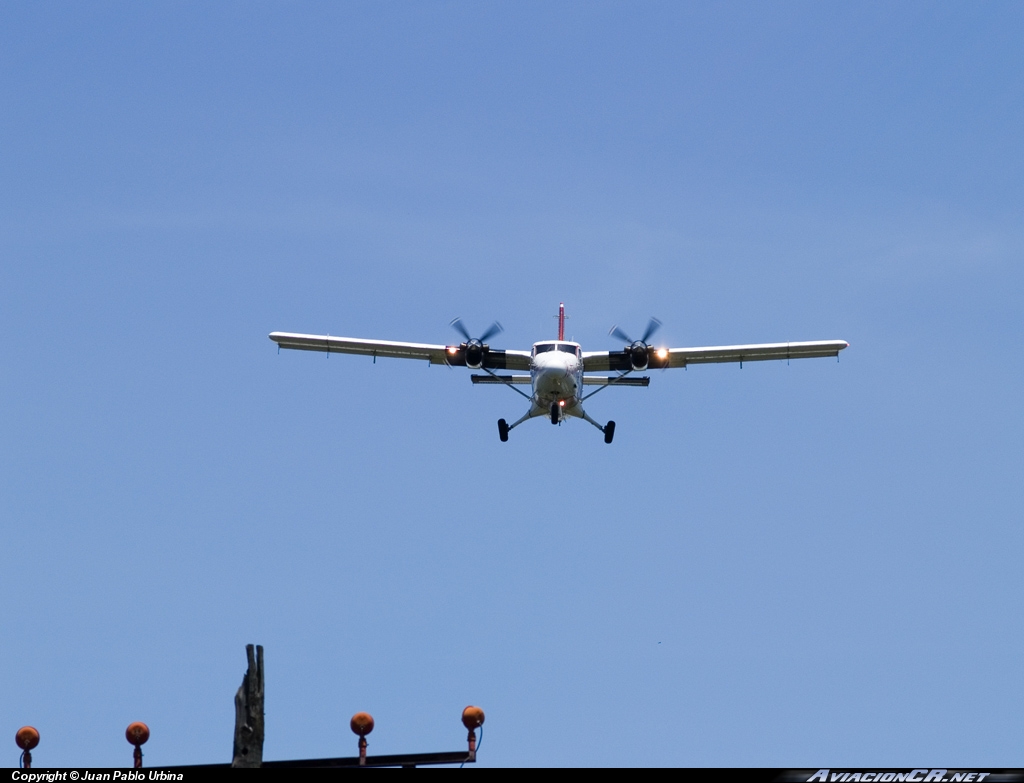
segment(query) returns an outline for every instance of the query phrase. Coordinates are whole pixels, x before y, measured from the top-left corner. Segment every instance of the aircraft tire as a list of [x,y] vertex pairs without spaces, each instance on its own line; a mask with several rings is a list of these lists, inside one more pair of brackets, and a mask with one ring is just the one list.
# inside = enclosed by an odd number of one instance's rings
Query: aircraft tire
[[552,403],[550,416],[552,424],[559,424],[559,406],[557,402]]
[[499,437],[502,442],[507,442],[509,434],[509,428],[507,423],[505,419],[499,419],[498,422]]
[[615,422],[610,420],[604,429],[604,442],[607,444],[611,444],[614,436],[615,428]]

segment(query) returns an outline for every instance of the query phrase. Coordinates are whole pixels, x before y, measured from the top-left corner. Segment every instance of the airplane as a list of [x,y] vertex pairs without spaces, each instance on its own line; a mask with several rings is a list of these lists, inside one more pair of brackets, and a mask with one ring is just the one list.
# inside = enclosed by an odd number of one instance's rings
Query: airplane
[[[613,443],[615,421],[602,425],[584,412],[583,402],[610,386],[649,386],[650,377],[632,375],[647,370],[685,367],[691,364],[738,362],[742,368],[742,362],[806,358],[835,357],[850,344],[841,340],[682,348],[651,347],[649,341],[662,322],[652,317],[640,339],[634,340],[616,325],[608,333],[626,343],[623,350],[584,352],[578,342],[565,340],[565,303],[559,303],[558,339],[535,342],[530,351],[494,349],[486,342],[504,329],[497,321],[478,337],[472,337],[459,317],[449,324],[466,339],[458,345],[439,345],[277,332],[268,335],[281,348],[374,356],[426,360],[430,363],[483,371],[469,377],[474,384],[499,384],[507,386],[527,399],[530,406],[526,414],[509,425],[504,418],[498,421],[499,439],[507,443],[510,431],[530,419],[544,416],[557,425],[571,417],[583,419],[601,431],[607,444]],[[525,371],[530,374],[497,374],[494,370]],[[532,386],[532,395],[517,389],[520,384]],[[599,387],[587,394],[583,388],[589,386]],[[616,373],[595,375],[589,373]]]

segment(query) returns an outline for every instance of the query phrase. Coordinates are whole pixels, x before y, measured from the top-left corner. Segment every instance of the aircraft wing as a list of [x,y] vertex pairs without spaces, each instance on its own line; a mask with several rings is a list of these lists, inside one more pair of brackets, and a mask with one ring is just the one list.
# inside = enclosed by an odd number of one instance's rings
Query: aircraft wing
[[[650,348],[647,370],[674,367],[684,367],[690,364],[737,362],[829,357],[838,356],[839,352],[848,347],[848,343],[841,340],[798,342],[663,349]],[[627,351],[583,352],[584,372],[626,371],[633,367],[630,357]]]
[[[314,351],[424,360],[434,364],[447,364],[453,366],[465,366],[464,346],[452,346],[317,335],[273,332],[268,337],[282,348]],[[490,369],[505,369],[530,370],[530,352],[489,349],[485,355],[484,366]]]

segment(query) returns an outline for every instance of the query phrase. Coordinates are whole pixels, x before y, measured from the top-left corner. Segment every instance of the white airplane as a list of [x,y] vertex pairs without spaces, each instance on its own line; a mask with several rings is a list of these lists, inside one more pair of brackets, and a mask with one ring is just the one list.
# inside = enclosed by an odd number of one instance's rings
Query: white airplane
[[[472,383],[507,385],[531,403],[528,412],[510,425],[503,418],[498,421],[499,439],[506,443],[510,431],[531,418],[547,416],[554,425],[571,417],[582,418],[603,432],[605,443],[611,443],[616,429],[614,420],[602,426],[584,411],[581,403],[609,386],[649,386],[649,376],[635,377],[632,373],[646,370],[685,367],[690,364],[734,362],[757,361],[837,356],[849,343],[839,340],[687,348],[652,348],[648,342],[661,323],[652,317],[641,339],[633,340],[616,326],[609,333],[627,343],[622,351],[583,352],[579,343],[564,340],[565,313],[563,304],[559,304],[558,340],[536,342],[530,351],[493,349],[485,341],[504,330],[496,321],[480,337],[473,338],[458,317],[450,323],[466,340],[459,345],[437,345],[278,332],[268,335],[281,348],[374,356],[419,359],[430,363],[471,368],[485,373],[470,375]],[[529,371],[529,375],[497,374],[493,370]],[[532,396],[518,389],[517,385],[531,385]],[[597,386],[596,390],[584,394],[584,386]],[[595,372],[615,375],[588,375]]]

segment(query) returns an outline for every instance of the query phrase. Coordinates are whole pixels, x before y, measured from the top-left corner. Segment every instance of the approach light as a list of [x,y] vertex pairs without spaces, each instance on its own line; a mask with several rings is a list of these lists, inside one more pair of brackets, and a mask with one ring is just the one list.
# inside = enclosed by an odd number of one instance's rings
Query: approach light
[[142,722],[133,722],[126,728],[126,738],[129,743],[133,745],[141,745],[146,743],[150,736],[150,731],[147,725]]
[[352,716],[350,723],[351,730],[360,737],[364,737],[373,731],[374,725],[374,720],[370,714],[363,712],[359,712]]
[[141,768],[143,764],[143,755],[141,746],[147,742],[150,736],[150,731],[147,725],[142,722],[133,722],[127,727],[125,735],[128,742],[134,746],[133,759],[133,766],[137,769]]
[[359,754],[359,766],[366,766],[366,755],[368,743],[365,737],[374,729],[374,720],[370,714],[363,712],[359,712],[352,716],[350,723],[350,727],[353,732],[359,736],[358,746]]
[[462,714],[462,722],[467,729],[473,730],[482,726],[485,719],[484,711],[479,707],[470,705],[465,708]]
[[29,751],[34,748],[39,744],[40,736],[38,730],[31,726],[25,726],[16,731],[16,743],[18,747],[25,751]]

